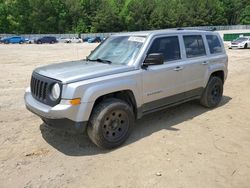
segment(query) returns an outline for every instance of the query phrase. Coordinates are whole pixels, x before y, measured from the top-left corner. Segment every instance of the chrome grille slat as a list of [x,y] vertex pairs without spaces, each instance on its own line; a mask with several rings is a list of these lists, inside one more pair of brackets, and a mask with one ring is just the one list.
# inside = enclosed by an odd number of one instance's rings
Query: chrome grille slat
[[42,98],[42,94],[43,86],[43,82],[41,80],[40,84],[39,93],[39,98],[43,99]]
[[43,92],[43,96],[42,97],[45,101],[46,96],[47,86],[48,85],[45,81]]

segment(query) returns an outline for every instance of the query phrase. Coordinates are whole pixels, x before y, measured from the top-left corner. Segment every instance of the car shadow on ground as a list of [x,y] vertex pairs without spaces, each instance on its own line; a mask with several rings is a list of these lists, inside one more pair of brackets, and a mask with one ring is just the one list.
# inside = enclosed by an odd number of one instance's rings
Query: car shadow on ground
[[[175,131],[180,131],[175,126],[185,121],[189,121],[198,116],[209,111],[209,109],[202,107],[197,101],[192,101],[187,103],[153,113],[146,116],[141,119],[136,121],[135,126],[133,130],[131,135],[122,147],[133,143],[154,133],[158,131],[164,130]],[[82,134],[70,133],[49,128],[45,124],[41,124],[40,128],[42,135],[46,142],[58,150],[66,155],[73,156],[87,156],[91,155],[104,154],[109,152],[113,150],[104,150],[99,148],[92,143],[88,137],[86,133]],[[222,107],[229,102],[233,98],[226,96],[224,96],[218,108]],[[211,110],[216,110],[215,108]]]

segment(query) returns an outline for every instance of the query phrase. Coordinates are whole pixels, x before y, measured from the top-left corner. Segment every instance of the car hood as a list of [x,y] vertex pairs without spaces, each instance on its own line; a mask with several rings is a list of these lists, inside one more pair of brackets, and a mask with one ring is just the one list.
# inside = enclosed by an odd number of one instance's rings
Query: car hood
[[120,73],[135,70],[135,67],[131,67],[126,65],[108,64],[106,64],[98,62],[93,62],[82,60],[77,60],[79,61],[64,62],[62,63],[49,65],[37,68],[35,71],[37,73],[44,76],[58,80],[59,80],[64,84],[70,83],[78,81],[90,79],[103,76]]
[[231,44],[236,45],[240,44],[242,42],[231,42]]

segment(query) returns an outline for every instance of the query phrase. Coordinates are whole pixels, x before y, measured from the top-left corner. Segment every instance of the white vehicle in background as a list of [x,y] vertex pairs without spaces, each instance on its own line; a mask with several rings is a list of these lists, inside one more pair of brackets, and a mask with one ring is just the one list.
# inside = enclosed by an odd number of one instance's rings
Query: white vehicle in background
[[74,38],[61,38],[57,39],[60,41],[58,42],[65,43],[81,43],[82,41],[82,39],[77,37],[72,37]]
[[62,37],[61,37],[57,39],[59,43],[67,43],[65,42],[69,39]]
[[236,48],[241,49],[245,49],[250,48],[250,37],[243,36],[245,37],[240,37],[232,41],[229,45],[229,49]]
[[74,38],[71,38],[70,42],[71,40],[71,43],[82,43],[83,42],[81,38],[76,37],[72,37]]
[[74,38],[61,38],[57,39],[60,41],[58,42],[65,43],[82,43],[82,39],[77,37],[72,37]]

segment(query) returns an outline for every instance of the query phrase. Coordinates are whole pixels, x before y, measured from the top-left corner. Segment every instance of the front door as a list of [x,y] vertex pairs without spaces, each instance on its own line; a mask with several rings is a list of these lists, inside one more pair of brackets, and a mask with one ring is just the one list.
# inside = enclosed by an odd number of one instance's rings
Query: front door
[[143,75],[142,73],[143,81],[143,113],[153,110],[157,109],[176,102],[180,99],[182,91],[179,86],[183,82],[182,73],[182,69],[183,69],[182,65],[180,45],[178,36],[167,36],[165,37],[159,37],[154,39],[148,51],[147,55],[153,53],[162,53],[164,56],[164,64],[160,65],[155,65],[149,66],[143,70]]

